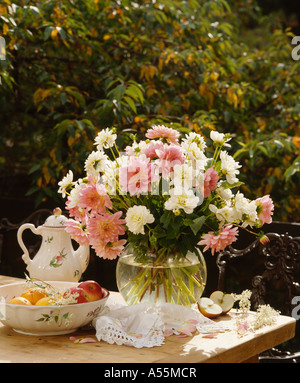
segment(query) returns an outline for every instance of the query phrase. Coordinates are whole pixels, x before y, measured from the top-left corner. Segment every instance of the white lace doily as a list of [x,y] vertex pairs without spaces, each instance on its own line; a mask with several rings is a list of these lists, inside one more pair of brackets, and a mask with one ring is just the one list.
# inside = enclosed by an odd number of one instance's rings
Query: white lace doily
[[103,340],[110,344],[114,344],[132,346],[137,348],[148,347],[161,346],[165,341],[166,334],[181,334],[183,330],[187,327],[189,323],[193,323],[193,328],[198,331],[203,333],[222,332],[228,330],[223,326],[216,323],[202,315],[198,310],[170,303],[158,305],[153,305],[146,303],[142,303],[131,306],[120,305],[109,298],[105,307],[100,316],[94,319],[93,324],[96,330],[96,336],[99,341]]

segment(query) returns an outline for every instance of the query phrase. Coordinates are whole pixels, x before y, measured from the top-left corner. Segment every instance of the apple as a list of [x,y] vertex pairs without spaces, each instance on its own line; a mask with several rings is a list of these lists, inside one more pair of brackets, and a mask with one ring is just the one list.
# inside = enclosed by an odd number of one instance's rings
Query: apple
[[210,295],[210,299],[214,301],[214,303],[218,304],[222,309],[222,314],[225,314],[229,312],[232,308],[235,302],[233,296],[230,294],[225,293],[221,291],[215,291]]
[[84,289],[83,289],[78,286],[76,287],[72,287],[66,291],[65,296],[66,297],[70,295],[74,296],[74,299],[77,301],[74,303],[85,303],[89,301],[88,298],[88,297]]
[[206,297],[202,297],[197,303],[198,307],[198,310],[206,317],[211,318],[215,318],[222,314],[222,308],[211,299]]
[[102,288],[97,282],[92,280],[88,280],[88,281],[81,282],[78,286],[78,287],[83,289],[85,292],[87,296],[88,301],[95,301],[101,299],[103,295]]

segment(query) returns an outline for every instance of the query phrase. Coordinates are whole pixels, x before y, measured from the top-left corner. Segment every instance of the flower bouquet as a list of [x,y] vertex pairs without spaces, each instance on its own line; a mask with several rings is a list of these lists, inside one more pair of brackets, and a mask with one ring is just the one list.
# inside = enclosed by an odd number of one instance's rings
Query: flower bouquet
[[[152,297],[154,302],[163,300],[188,305],[195,302],[201,295],[205,286],[206,274],[205,261],[201,253],[210,250],[212,254],[220,251],[237,240],[239,228],[249,229],[271,222],[274,206],[270,196],[264,196],[255,200],[248,200],[238,189],[243,184],[238,179],[240,165],[228,152],[231,135],[211,131],[210,139],[205,139],[202,135],[191,132],[182,136],[176,129],[159,125],[155,125],[147,131],[145,139],[138,141],[134,135],[131,144],[121,153],[116,144],[117,134],[114,128],[101,130],[95,138],[95,150],[90,153],[85,162],[86,177],[75,181],[71,170],[59,184],[59,193],[68,198],[65,204],[71,218],[67,221],[66,231],[80,244],[90,244],[98,256],[107,259],[114,259],[120,256],[117,268],[117,281],[119,289],[130,305]],[[263,234],[253,234],[265,239]],[[211,147],[207,147],[207,141],[211,142]]]

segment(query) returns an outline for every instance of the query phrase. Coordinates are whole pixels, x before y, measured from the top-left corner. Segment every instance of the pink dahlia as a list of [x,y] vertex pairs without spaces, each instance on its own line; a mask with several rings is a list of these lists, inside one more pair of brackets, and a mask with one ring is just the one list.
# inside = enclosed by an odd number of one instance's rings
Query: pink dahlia
[[122,253],[126,240],[124,239],[114,242],[110,242],[106,244],[104,244],[100,242],[95,245],[91,246],[95,249],[96,255],[104,259],[108,259],[111,260],[115,259]]
[[154,141],[147,145],[145,149],[142,150],[142,154],[145,154],[147,158],[150,158],[151,160],[158,157],[156,150],[162,150],[164,145],[161,141]]
[[212,167],[208,169],[207,169],[204,175],[204,197],[208,197],[210,195],[211,191],[215,190],[217,188],[217,184],[219,179],[218,172]]
[[266,223],[268,224],[272,222],[272,216],[274,208],[274,205],[272,200],[269,195],[266,195],[261,198],[256,199],[256,204],[258,207],[258,217],[261,221],[262,225]]
[[119,175],[119,182],[121,187],[123,191],[128,192],[132,195],[138,195],[138,196],[142,193],[147,193],[151,188],[151,183],[154,174],[152,170],[152,165],[148,161],[142,160],[137,157],[133,157],[129,164],[121,167]]
[[102,215],[97,215],[89,219],[87,226],[88,230],[90,234],[90,244],[95,247],[97,247],[101,244],[106,244],[110,242],[114,242],[118,241],[119,235],[123,235],[125,232],[125,226],[124,228],[125,220],[120,218],[122,214],[121,211],[116,213],[112,214],[107,213]]
[[80,222],[72,219],[68,219],[65,224],[66,225],[65,229],[67,233],[69,233],[72,239],[73,239],[81,245],[89,245],[89,237],[86,224],[85,222]]
[[162,174],[165,178],[166,177],[170,176],[170,173],[174,171],[174,166],[177,164],[183,164],[184,162],[184,157],[182,152],[179,146],[170,145],[165,145],[163,149],[161,150],[157,150],[158,158],[158,164],[159,170]]
[[238,227],[232,228],[232,225],[227,225],[217,232],[212,232],[212,231],[207,233],[202,236],[202,240],[197,244],[200,245],[204,245],[206,246],[203,251],[208,251],[206,250],[211,249],[212,256],[216,250],[218,252],[225,249],[227,246],[231,244],[237,240],[238,231]]
[[161,125],[154,125],[152,128],[147,131],[146,136],[147,138],[152,139],[158,138],[163,139],[170,143],[177,144],[178,142],[178,138],[180,137],[180,133],[174,129]]
[[[68,210],[69,214],[70,217],[74,217],[76,219],[80,221],[85,218],[86,213],[84,209],[77,206],[78,205],[72,206],[74,205],[69,196],[68,199],[66,202],[66,209]],[[72,207],[69,206],[71,205]]]
[[112,204],[110,199],[105,190],[104,185],[92,182],[88,184],[82,185],[80,190],[79,195],[78,207],[87,208],[88,210],[92,210],[96,213],[102,214],[106,213],[106,208],[112,209]]

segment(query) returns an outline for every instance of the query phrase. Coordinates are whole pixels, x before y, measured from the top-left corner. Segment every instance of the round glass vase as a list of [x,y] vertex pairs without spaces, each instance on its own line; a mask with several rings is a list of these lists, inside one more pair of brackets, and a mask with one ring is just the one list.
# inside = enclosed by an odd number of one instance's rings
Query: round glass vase
[[143,255],[134,253],[131,246],[128,245],[119,258],[116,269],[116,280],[119,291],[128,305],[133,305],[142,302],[161,304],[166,302],[183,305],[188,307],[197,302],[203,293],[205,287],[207,276],[207,270],[205,260],[199,249],[195,248],[194,252],[189,252],[184,256],[178,253],[167,256],[163,256],[163,250],[157,254],[149,252]]

